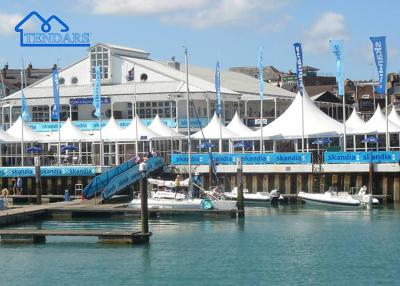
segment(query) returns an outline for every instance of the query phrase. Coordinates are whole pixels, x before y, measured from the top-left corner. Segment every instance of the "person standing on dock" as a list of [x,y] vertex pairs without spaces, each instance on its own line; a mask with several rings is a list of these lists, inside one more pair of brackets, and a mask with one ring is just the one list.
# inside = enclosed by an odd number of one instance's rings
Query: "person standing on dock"
[[18,177],[16,181],[16,185],[17,193],[18,195],[22,195],[23,189],[23,181],[21,177]]

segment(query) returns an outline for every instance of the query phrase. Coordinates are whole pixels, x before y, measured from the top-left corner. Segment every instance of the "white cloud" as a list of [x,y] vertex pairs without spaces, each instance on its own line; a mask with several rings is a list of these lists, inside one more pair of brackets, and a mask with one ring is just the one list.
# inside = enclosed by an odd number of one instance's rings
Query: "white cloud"
[[289,0],[282,0],[278,2],[274,0],[171,0],[167,1],[149,0],[145,1],[133,0],[110,0],[106,1],[102,0],[81,0],[86,3],[93,6],[94,13],[106,15],[156,15],[164,24],[180,25],[182,24],[199,29],[202,29],[213,26],[236,25],[249,25],[263,22],[265,17],[265,13],[277,10],[289,3]]
[[13,34],[15,30],[14,29],[17,24],[24,16],[17,14],[8,13],[0,12],[0,35],[5,36]]
[[343,14],[332,12],[326,12],[319,17],[303,34],[303,46],[306,51],[311,53],[318,54],[323,53],[329,50],[329,40],[334,39],[343,40],[347,40],[350,38],[348,29],[345,22],[345,18]]

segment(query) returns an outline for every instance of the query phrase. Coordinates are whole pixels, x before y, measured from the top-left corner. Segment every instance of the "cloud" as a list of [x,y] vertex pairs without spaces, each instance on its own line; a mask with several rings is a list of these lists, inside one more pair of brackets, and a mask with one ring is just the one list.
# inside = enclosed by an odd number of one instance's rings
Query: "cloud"
[[6,36],[10,35],[14,33],[14,29],[17,24],[24,16],[23,16],[19,14],[5,13],[0,11],[0,35],[5,36]]
[[145,1],[133,0],[110,0],[106,1],[102,0],[81,0],[85,3],[92,6],[95,14],[108,15],[122,15],[145,16],[150,15],[157,16],[162,23],[173,25],[186,25],[198,29],[204,29],[212,26],[243,25],[259,24],[260,22],[264,22],[265,13],[275,11],[289,4],[289,0],[282,0],[278,2],[271,0],[171,0],[167,1],[149,0]]
[[294,18],[290,15],[285,15],[279,18],[267,23],[263,26],[258,29],[259,32],[277,32],[286,28],[293,19]]
[[350,39],[349,32],[345,22],[345,18],[343,14],[332,12],[325,12],[303,33],[303,46],[306,51],[310,53],[317,54],[323,53],[329,50],[329,40],[333,39],[346,40]]

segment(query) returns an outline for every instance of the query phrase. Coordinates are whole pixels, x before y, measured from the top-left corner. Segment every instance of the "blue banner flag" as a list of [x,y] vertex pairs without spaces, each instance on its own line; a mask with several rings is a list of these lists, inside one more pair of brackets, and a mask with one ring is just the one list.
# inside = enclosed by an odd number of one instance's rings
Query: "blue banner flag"
[[60,105],[59,86],[59,78],[58,69],[56,68],[52,71],[53,91],[53,95],[54,103],[52,107],[51,114],[51,118],[54,120],[59,120],[60,118]]
[[372,41],[374,57],[378,72],[379,82],[378,86],[376,86],[375,91],[380,94],[386,94],[387,74],[387,55],[386,42],[386,38],[385,36],[382,36],[378,37],[370,37],[371,43]]
[[22,120],[27,121],[32,121],[31,115],[30,115],[26,100],[25,96],[24,95],[24,79],[23,72],[22,70],[20,74],[21,80],[21,114]]
[[219,62],[217,62],[216,66],[215,77],[215,81],[216,99],[216,114],[221,116],[222,112],[220,88],[220,69]]
[[259,50],[258,63],[258,76],[260,88],[260,98],[263,99],[264,99],[264,85],[263,68],[263,49],[261,46]]
[[95,71],[95,80],[93,88],[93,105],[95,109],[94,115],[99,118],[100,118],[101,114],[101,104],[100,81],[100,67],[98,66],[96,66]]
[[296,58],[296,64],[297,82],[298,90],[299,90],[301,95],[303,95],[304,86],[303,83],[303,73],[302,69],[303,65],[303,61],[302,48],[300,43],[293,43],[294,46]]
[[343,59],[343,42],[339,40],[330,40],[330,44],[331,50],[335,56],[336,58],[336,79],[338,87],[338,95],[340,96],[344,96],[344,80]]

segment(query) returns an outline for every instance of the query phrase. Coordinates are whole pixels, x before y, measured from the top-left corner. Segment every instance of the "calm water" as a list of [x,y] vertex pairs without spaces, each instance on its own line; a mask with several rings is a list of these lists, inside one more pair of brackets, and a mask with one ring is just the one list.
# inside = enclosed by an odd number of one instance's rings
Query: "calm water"
[[[288,206],[277,209],[269,208],[249,208],[244,222],[226,218],[201,218],[159,219],[151,221],[151,229],[154,233],[149,246],[107,246],[96,244],[96,238],[50,237],[46,245],[0,245],[0,286],[27,285],[217,285],[396,285],[400,285],[399,275],[400,263],[400,207],[380,208],[371,210],[329,211],[298,206]],[[138,221],[133,216],[103,220],[44,221],[39,223],[21,225],[17,227],[68,228],[138,228]]]

